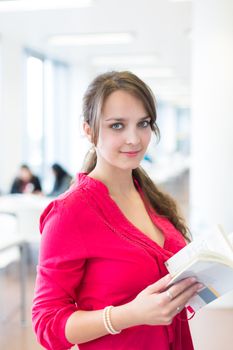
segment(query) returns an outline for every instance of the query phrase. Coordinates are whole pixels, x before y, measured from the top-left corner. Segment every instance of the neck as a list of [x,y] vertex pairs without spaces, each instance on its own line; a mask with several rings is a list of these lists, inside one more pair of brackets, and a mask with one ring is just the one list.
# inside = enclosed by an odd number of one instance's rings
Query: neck
[[113,197],[117,197],[121,196],[128,197],[133,193],[135,192],[135,188],[133,180],[132,171],[133,170],[125,170],[107,167],[98,166],[98,162],[97,164],[93,171],[91,171],[88,175],[104,183],[107,187],[111,196]]

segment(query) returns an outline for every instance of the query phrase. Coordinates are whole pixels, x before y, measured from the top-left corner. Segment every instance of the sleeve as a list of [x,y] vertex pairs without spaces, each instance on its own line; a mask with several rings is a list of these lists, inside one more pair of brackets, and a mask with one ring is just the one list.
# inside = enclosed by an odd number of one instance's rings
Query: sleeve
[[32,310],[32,317],[33,327],[39,343],[48,350],[61,350],[70,349],[73,345],[65,338],[65,328],[66,322],[70,315],[78,309],[77,295],[84,272],[85,265],[86,253],[81,234],[82,226],[78,221],[76,216],[64,204],[53,201],[47,208],[41,217],[41,225],[42,237],[40,249],[39,262],[37,268],[37,275]]

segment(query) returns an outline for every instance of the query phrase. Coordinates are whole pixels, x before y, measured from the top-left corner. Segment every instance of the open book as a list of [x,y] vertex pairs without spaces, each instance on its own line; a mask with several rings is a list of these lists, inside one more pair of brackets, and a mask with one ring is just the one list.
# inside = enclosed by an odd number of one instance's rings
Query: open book
[[189,301],[187,308],[190,312],[196,311],[223,295],[233,290],[233,234],[226,235],[221,227],[218,228],[200,238],[198,238],[186,246],[176,254],[166,261],[165,264],[169,272],[173,277],[169,285],[188,277],[195,276],[199,282],[203,283],[204,287],[193,297]]

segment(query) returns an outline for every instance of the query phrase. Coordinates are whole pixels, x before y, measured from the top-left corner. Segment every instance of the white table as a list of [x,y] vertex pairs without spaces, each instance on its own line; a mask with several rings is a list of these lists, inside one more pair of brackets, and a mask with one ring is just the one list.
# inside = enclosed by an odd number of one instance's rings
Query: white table
[[28,242],[37,242],[40,240],[39,227],[39,219],[41,214],[46,207],[51,201],[53,199],[37,195],[25,194],[11,194],[13,195],[0,196],[0,212],[11,213],[16,215],[18,219],[18,225],[19,238],[24,239]]

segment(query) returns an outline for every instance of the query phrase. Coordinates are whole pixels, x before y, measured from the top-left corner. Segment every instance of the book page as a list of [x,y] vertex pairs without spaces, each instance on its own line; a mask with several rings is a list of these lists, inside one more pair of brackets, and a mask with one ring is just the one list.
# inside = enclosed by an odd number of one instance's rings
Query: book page
[[233,290],[233,269],[230,267],[223,264],[214,263],[206,261],[197,261],[185,271],[177,277],[173,279],[173,283],[174,283],[186,277],[195,276],[199,282],[203,283],[204,287],[195,296],[190,299],[186,306],[192,308],[192,310],[197,311],[201,308],[215,300],[225,294]]
[[229,237],[226,240],[223,236],[222,232],[215,228],[210,232],[203,235],[203,238],[198,238],[186,246],[173,256],[165,262],[167,268],[169,273],[173,276],[175,275],[193,260],[196,256],[205,254],[208,255],[208,252],[213,252],[223,256],[223,255],[228,259],[233,261],[233,250]]

